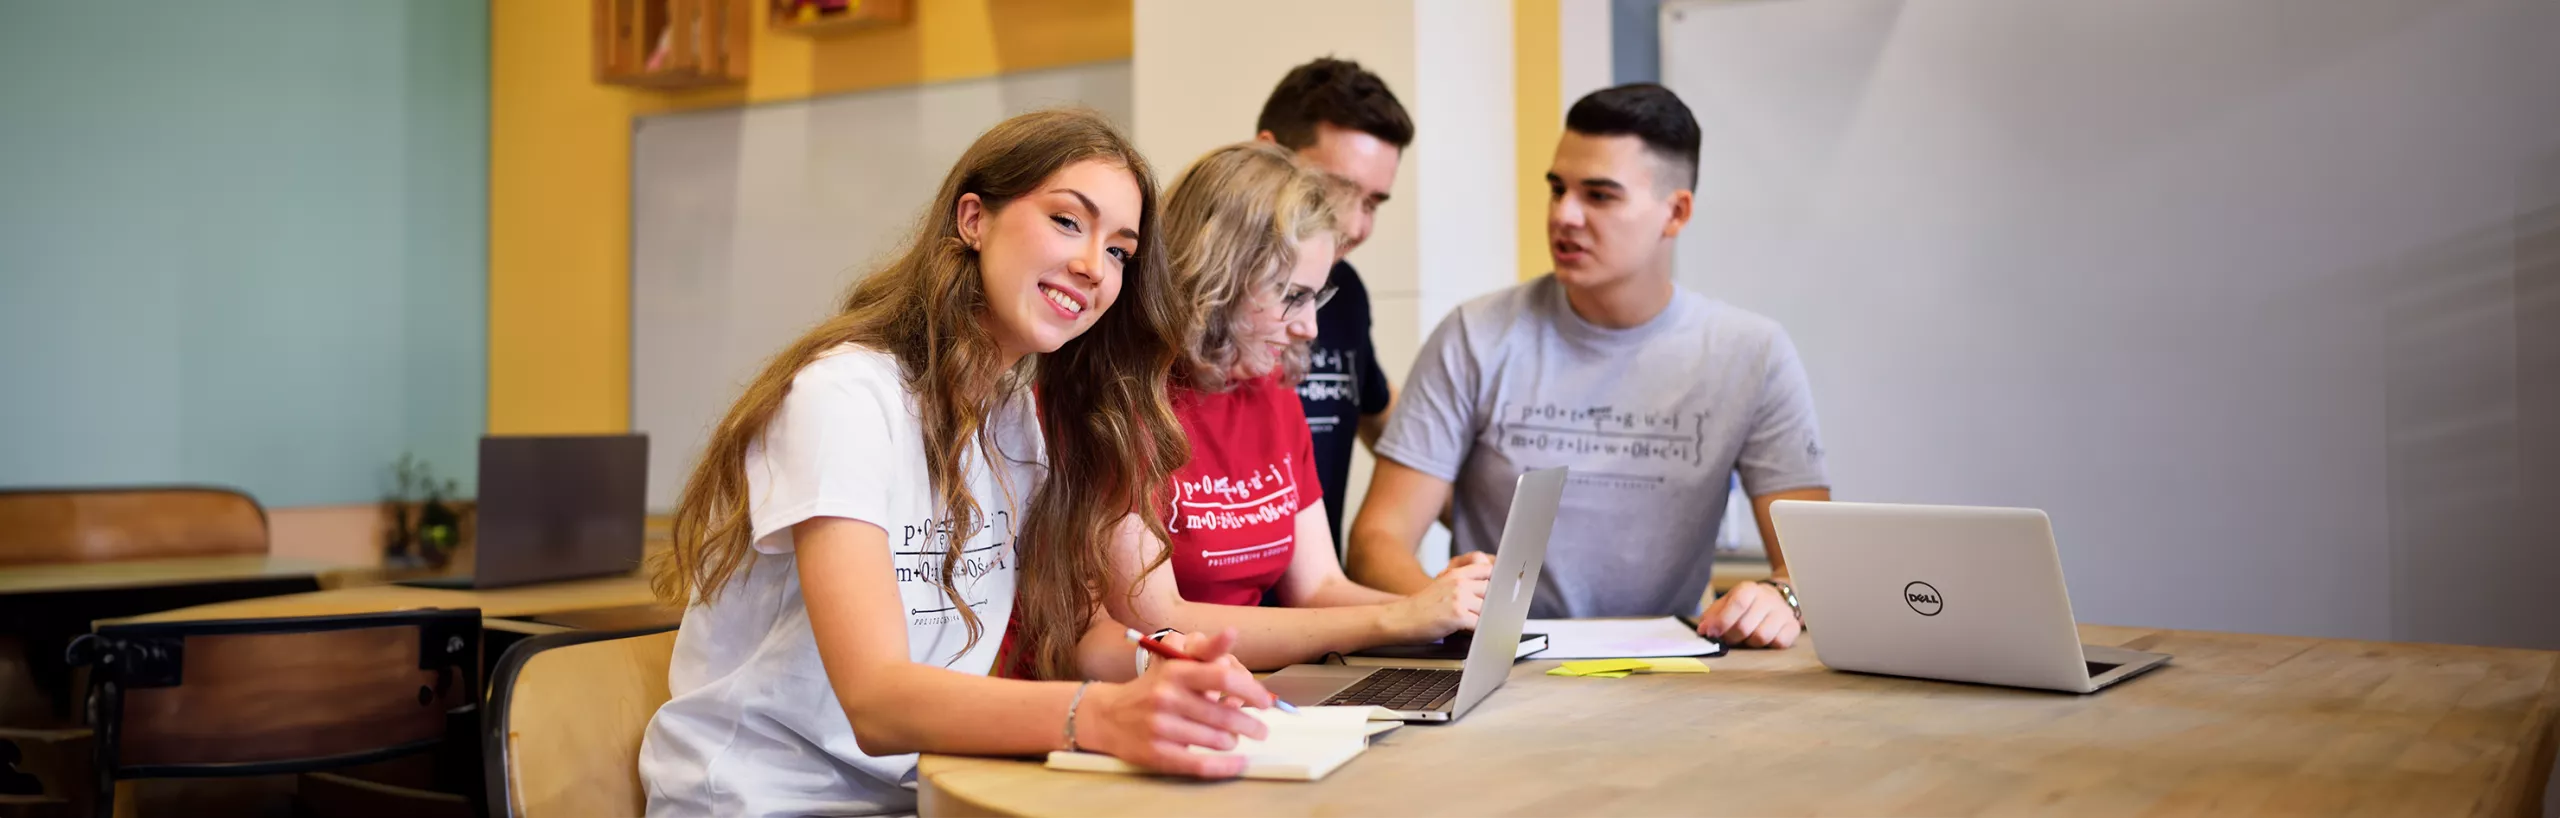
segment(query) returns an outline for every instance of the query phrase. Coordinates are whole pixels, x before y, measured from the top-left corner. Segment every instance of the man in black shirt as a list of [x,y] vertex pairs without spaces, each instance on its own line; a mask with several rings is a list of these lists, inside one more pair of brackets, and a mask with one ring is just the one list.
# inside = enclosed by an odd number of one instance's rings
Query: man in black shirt
[[[1387,200],[1403,153],[1415,133],[1408,113],[1380,78],[1354,62],[1326,57],[1293,68],[1274,89],[1260,113],[1257,136],[1296,151],[1302,159],[1350,183],[1359,200],[1337,253],[1346,256],[1369,235],[1373,215]],[[1314,439],[1316,465],[1338,554],[1343,541],[1344,504],[1354,439],[1373,446],[1384,425],[1395,394],[1372,346],[1370,302],[1364,285],[1352,265],[1338,259],[1328,277],[1329,299],[1320,301],[1309,372],[1297,389]]]

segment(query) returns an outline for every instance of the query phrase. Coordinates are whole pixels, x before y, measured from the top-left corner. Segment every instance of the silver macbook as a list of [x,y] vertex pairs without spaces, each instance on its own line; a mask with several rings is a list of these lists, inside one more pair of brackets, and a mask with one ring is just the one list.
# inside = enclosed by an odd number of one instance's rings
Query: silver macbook
[[1264,685],[1276,698],[1300,706],[1336,705],[1385,707],[1407,721],[1447,722],[1463,716],[1508,678],[1537,583],[1565,482],[1565,467],[1535,470],[1519,476],[1496,556],[1487,598],[1462,669],[1407,667],[1355,667],[1340,665],[1292,665],[1262,680]]
[[1780,501],[1772,505],[1772,516],[1819,660],[1837,670],[2088,693],[2166,664],[2170,655],[2080,643],[2049,521],[2041,510],[1829,502]]

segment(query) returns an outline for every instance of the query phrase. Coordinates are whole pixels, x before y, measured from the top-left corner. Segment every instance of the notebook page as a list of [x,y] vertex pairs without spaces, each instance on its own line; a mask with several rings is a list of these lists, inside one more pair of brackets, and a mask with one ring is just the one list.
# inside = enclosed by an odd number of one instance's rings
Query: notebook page
[[1715,653],[1717,646],[1674,617],[1652,618],[1566,619],[1530,619],[1523,630],[1549,634],[1549,647],[1537,659],[1583,659],[1700,656]]
[[[1298,714],[1248,708],[1244,712],[1264,722],[1269,731],[1266,739],[1240,739],[1237,747],[1227,753],[1247,756],[1249,762],[1243,777],[1252,779],[1309,781],[1319,779],[1366,749],[1372,707],[1301,707]],[[1141,774],[1147,772],[1111,756],[1094,753],[1051,752],[1046,764],[1050,769]],[[1193,747],[1194,752],[1219,753],[1206,748]]]

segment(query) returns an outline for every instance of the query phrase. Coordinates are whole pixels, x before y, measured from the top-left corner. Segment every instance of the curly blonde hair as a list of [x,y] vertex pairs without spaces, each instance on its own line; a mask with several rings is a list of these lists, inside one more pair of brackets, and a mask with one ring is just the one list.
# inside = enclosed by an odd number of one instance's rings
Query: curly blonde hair
[[[1162,226],[1177,298],[1192,308],[1192,319],[1185,335],[1180,376],[1190,388],[1215,394],[1233,387],[1231,371],[1243,352],[1238,339],[1251,329],[1256,294],[1268,292],[1277,298],[1304,242],[1321,235],[1341,236],[1340,219],[1349,209],[1347,185],[1271,143],[1251,140],[1214,149],[1186,168],[1166,195]],[[1309,365],[1306,345],[1296,345],[1281,363],[1282,384],[1294,387]]]

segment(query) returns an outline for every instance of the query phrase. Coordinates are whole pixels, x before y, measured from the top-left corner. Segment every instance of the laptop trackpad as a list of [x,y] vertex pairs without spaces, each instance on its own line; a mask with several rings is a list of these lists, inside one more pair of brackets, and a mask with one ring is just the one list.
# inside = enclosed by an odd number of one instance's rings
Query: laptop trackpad
[[1277,698],[1296,706],[1316,706],[1334,694],[1372,673],[1375,668],[1334,665],[1293,665],[1262,679],[1263,686]]

